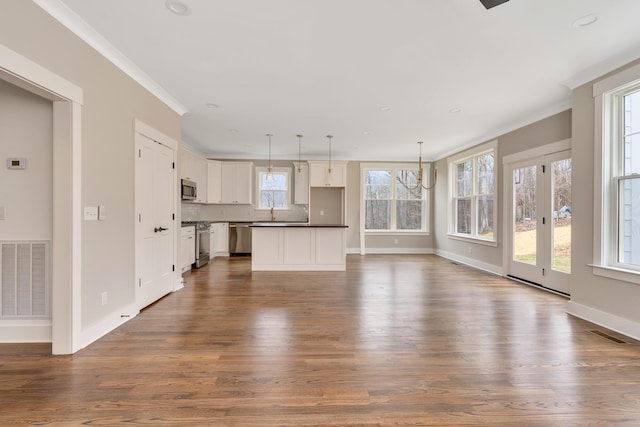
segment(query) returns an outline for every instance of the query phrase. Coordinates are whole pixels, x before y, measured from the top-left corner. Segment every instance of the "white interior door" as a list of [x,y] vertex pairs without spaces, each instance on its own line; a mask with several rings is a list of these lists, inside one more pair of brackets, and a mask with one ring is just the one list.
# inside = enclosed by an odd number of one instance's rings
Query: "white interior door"
[[510,232],[507,243],[509,247],[508,275],[569,295],[569,276],[571,272],[571,165],[570,150],[530,159],[507,165],[505,171],[510,182],[507,203],[511,206],[510,215]]
[[140,310],[173,290],[173,279],[175,268],[174,252],[175,244],[174,213],[173,208],[175,188],[174,150],[141,134],[136,133],[137,156],[136,161],[136,231],[137,235],[136,248],[136,268],[137,274],[136,303]]

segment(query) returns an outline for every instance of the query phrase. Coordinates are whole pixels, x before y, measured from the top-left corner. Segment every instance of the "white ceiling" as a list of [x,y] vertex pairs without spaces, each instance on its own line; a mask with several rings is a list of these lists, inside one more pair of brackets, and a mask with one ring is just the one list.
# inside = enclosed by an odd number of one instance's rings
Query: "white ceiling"
[[[640,0],[512,0],[487,11],[478,0],[182,0],[192,11],[188,17],[169,13],[164,0],[61,0],[188,110],[182,121],[182,141],[211,158],[266,158],[268,149],[266,133],[273,133],[273,158],[298,158],[297,134],[302,134],[303,158],[325,158],[328,153],[327,134],[333,134],[333,158],[368,160],[417,160],[419,139],[424,141],[423,152],[425,159],[436,159],[571,107],[571,89],[640,56]],[[588,27],[574,27],[577,18],[596,13],[599,20]],[[206,103],[216,104],[218,108],[207,108]]]

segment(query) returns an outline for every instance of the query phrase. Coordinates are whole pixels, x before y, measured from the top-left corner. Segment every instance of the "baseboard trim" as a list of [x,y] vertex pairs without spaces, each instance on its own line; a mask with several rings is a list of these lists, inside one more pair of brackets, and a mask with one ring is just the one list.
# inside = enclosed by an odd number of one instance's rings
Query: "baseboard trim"
[[52,323],[50,319],[4,319],[0,321],[0,343],[52,343]]
[[81,345],[78,350],[87,346],[96,341],[139,314],[139,310],[132,304],[115,313],[110,314],[104,318],[83,330],[82,333]]
[[640,323],[605,312],[570,300],[567,304],[566,312],[571,315],[582,319],[606,328],[632,338],[636,340],[640,340]]
[[[367,247],[365,250],[365,254],[433,254],[433,248],[399,248],[395,247],[389,248],[371,248]],[[360,248],[348,248],[347,251],[348,254],[360,254]]]
[[470,258],[461,256],[460,255],[441,250],[437,250],[434,252],[437,256],[457,262],[494,274],[501,276],[504,276],[502,267],[482,262],[475,259]]

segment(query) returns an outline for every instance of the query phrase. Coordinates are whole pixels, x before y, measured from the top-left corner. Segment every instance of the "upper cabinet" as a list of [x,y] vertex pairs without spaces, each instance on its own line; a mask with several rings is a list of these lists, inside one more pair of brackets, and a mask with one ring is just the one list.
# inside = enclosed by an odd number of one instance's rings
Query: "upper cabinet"
[[294,175],[294,204],[309,204],[309,167],[308,163],[304,162],[299,163],[295,161],[293,165]]
[[329,170],[329,161],[309,161],[309,182],[311,187],[346,187],[347,181],[347,162],[341,161],[331,161],[331,170]]
[[214,204],[218,204],[222,203],[222,162],[214,160],[208,160],[208,192],[207,199],[208,203]]
[[221,181],[222,185],[221,192],[221,203],[228,204],[251,204],[252,200],[252,188],[253,166],[253,162],[225,162],[221,162]]
[[192,201],[199,203],[207,203],[208,171],[208,167],[207,160],[203,157],[181,146],[180,146],[178,155],[179,159],[178,165],[180,178],[195,182],[197,187],[197,195],[195,200]]

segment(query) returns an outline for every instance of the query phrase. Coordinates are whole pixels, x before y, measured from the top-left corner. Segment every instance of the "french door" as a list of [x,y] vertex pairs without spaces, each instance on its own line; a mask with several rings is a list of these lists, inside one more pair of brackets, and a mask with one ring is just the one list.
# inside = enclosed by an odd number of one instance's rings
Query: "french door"
[[569,295],[569,279],[571,268],[571,167],[570,149],[561,152],[529,159],[506,165],[505,171],[510,182],[507,194],[510,208],[509,229],[507,240],[509,259],[507,265],[507,275]]

